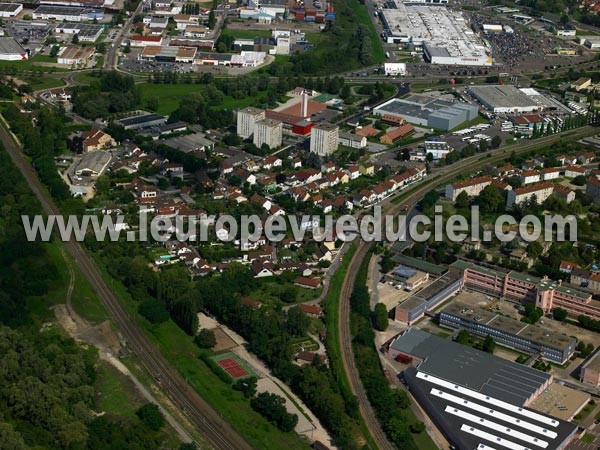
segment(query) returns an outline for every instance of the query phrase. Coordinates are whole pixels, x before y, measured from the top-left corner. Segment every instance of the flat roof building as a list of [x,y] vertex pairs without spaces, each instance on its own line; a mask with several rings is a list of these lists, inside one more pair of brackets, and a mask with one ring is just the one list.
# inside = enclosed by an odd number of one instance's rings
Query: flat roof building
[[380,14],[387,38],[387,43],[405,44],[410,48],[422,47],[425,59],[434,64],[481,66],[487,66],[492,64],[491,54],[478,34],[472,31],[465,16],[461,12],[437,5],[413,5],[404,3],[399,0],[384,3],[385,7]]
[[44,5],[40,5],[33,13],[32,18],[36,19],[77,22],[86,21],[91,21],[95,19],[100,20],[105,16],[102,10],[83,7],[60,6]]
[[597,387],[600,386],[600,351],[597,349],[583,364],[580,369],[580,380],[585,383],[593,385]]
[[412,327],[393,339],[388,348],[388,357],[408,364],[433,377],[439,377],[452,384],[462,386],[481,395],[493,397],[501,401],[521,407],[528,406],[552,381],[552,375],[509,360],[503,359],[482,351],[437,336]]
[[248,107],[237,112],[237,134],[243,139],[247,139],[252,136],[255,130],[255,123],[265,118],[265,111],[257,108],[252,107]]
[[109,152],[101,150],[98,151],[86,153],[76,165],[73,170],[74,174],[78,176],[85,176],[95,178],[102,174],[108,166],[111,160],[111,156]]
[[122,118],[117,121],[127,130],[132,129],[136,129],[147,128],[165,124],[168,118],[157,114],[151,113],[144,113],[136,116]]
[[264,119],[256,122],[253,138],[253,144],[260,148],[265,143],[270,149],[274,149],[282,145],[282,134],[283,124],[279,121],[271,119]]
[[10,37],[0,37],[0,60],[19,61],[28,59],[29,53],[25,50],[21,46],[14,38]]
[[59,34],[65,34],[72,35],[77,34],[79,40],[83,42],[95,42],[100,36],[104,28],[102,25],[93,24],[77,23],[71,23],[68,22],[57,25],[55,32]]
[[533,303],[547,313],[558,306],[566,310],[573,316],[585,315],[597,320],[600,320],[600,305],[592,299],[592,294],[564,285],[561,281],[557,282],[546,277],[541,279],[530,275],[513,271],[507,272],[496,268],[480,266],[464,260],[458,260],[451,264],[451,268],[462,270],[464,285],[476,291],[521,303]]
[[532,112],[543,108],[531,98],[531,96],[512,85],[482,85],[480,86],[470,86],[468,89],[470,94],[475,98],[488,110],[498,113],[515,113]]
[[475,305],[466,304],[459,301],[454,301],[440,311],[439,320],[441,326],[457,329],[464,329],[480,337],[492,336],[497,343],[517,350],[532,354],[538,354],[544,359],[561,365],[568,361],[575,351],[576,343],[575,339],[566,335],[548,330],[535,325],[531,325]]
[[0,3],[0,17],[4,18],[15,17],[23,10],[23,5],[19,3]]
[[[484,353],[435,336],[423,336],[421,344],[404,346],[409,350],[427,346],[433,350],[427,354],[427,360],[416,367],[410,367],[403,372],[402,377],[416,400],[454,448],[485,450],[497,449],[524,450],[542,449],[549,450],[562,450],[575,438],[578,426],[524,406],[519,399],[534,389],[533,396],[549,386],[549,375],[533,369],[489,355],[490,359],[484,357]],[[426,367],[426,361],[439,360],[446,367]],[[410,329],[403,335],[409,335],[409,340],[415,341],[413,334],[414,329]],[[458,375],[449,379],[447,372]],[[402,335],[396,339],[403,339]]]
[[315,153],[320,156],[327,156],[333,153],[337,149],[339,141],[339,127],[335,125],[326,123],[316,125],[311,129],[310,146],[310,152]]

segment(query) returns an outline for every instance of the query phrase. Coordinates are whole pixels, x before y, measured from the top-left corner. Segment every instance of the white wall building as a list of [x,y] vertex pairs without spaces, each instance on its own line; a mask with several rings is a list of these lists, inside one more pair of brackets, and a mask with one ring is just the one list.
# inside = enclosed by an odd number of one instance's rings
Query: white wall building
[[541,204],[553,194],[553,184],[550,182],[540,182],[532,185],[508,191],[506,204],[508,208],[516,205],[520,205],[535,198],[536,204]]
[[447,185],[445,191],[445,196],[453,201],[463,192],[464,192],[471,197],[479,195],[483,190],[486,187],[491,184],[492,180],[489,176],[483,176],[474,178],[468,180]]
[[405,76],[406,74],[406,64],[404,63],[385,63],[384,66],[385,75],[392,76]]
[[237,116],[237,134],[243,139],[247,139],[252,136],[255,130],[255,126],[256,122],[265,119],[265,112],[266,111],[251,107],[249,107],[238,111]]
[[256,122],[255,124],[253,140],[254,145],[260,148],[264,144],[268,145],[272,150],[282,145],[282,133],[283,125],[281,121],[270,119],[264,119]]
[[311,131],[310,146],[310,151],[320,156],[326,156],[332,154],[337,149],[339,141],[339,127],[332,124],[320,124],[314,126]]

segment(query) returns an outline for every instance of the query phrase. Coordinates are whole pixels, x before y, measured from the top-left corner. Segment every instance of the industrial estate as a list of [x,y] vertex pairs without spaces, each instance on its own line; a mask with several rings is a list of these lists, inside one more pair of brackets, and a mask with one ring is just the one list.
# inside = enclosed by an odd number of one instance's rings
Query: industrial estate
[[[13,0],[0,2],[0,198],[0,449],[205,449],[592,450],[600,447],[600,6],[593,1],[381,0],[174,0]],[[363,221],[390,226],[376,214],[419,221],[414,234],[390,241],[367,239],[370,228],[326,233],[330,222]],[[269,238],[274,221],[286,225],[280,240]],[[207,235],[179,235],[200,223]],[[253,240],[237,227],[250,217]],[[165,225],[147,239],[149,222]]]

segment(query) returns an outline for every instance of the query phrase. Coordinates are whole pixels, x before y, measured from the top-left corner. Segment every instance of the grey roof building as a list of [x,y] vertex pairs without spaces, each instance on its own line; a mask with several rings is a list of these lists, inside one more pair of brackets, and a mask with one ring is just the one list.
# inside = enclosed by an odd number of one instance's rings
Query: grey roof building
[[481,394],[492,397],[519,406],[524,406],[532,402],[552,382],[552,375],[511,361],[505,360],[484,352],[434,335],[415,328],[410,328],[398,337],[389,345],[389,356],[394,359],[401,355],[408,355],[413,358],[414,365],[422,372],[465,387]]

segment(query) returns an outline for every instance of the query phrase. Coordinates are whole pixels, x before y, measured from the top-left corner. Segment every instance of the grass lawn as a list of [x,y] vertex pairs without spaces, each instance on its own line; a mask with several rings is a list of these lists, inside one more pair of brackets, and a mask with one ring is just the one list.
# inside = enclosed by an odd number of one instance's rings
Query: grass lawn
[[48,55],[39,54],[35,54],[29,61],[34,62],[53,63],[57,63],[57,57],[52,57]]
[[75,82],[87,85],[91,84],[93,81],[97,81],[99,79],[96,77],[91,75],[90,72],[83,72],[72,77]]
[[[296,303],[301,303],[312,300],[319,296],[321,292],[321,288],[314,290],[303,288],[293,285],[290,283],[281,284],[273,281],[263,281],[258,288],[248,295],[250,298],[257,299],[264,303],[283,306]],[[287,303],[279,298],[284,289],[293,289],[296,294],[295,301]]]
[[227,28],[222,31],[221,35],[225,37],[230,36],[237,38],[244,39],[251,39],[257,37],[271,37],[272,33],[270,30],[266,30],[236,29]]
[[21,77],[22,80],[26,82],[31,87],[33,91],[55,88],[64,86],[65,84],[61,79],[45,77]]
[[[204,85],[198,84],[177,84],[171,85],[147,83],[142,83],[138,85],[140,91],[142,106],[149,98],[156,98],[158,101],[157,113],[162,114],[169,114],[178,108],[180,101],[195,92],[202,92]],[[248,97],[241,99],[235,99],[229,96],[226,96],[221,106],[222,109],[235,109],[247,107],[256,103],[256,97]]]
[[[61,245],[57,242],[51,242],[46,245],[46,250],[57,270],[57,279],[50,287],[46,296],[28,299],[27,308],[34,316],[44,320],[54,316],[48,309],[52,306],[65,303],[70,279],[69,272],[61,252]],[[78,267],[72,262],[75,275],[75,280],[74,289],[72,295],[72,305],[76,312],[86,319],[94,323],[98,323],[108,319],[107,313]]]
[[131,380],[111,365],[104,361],[100,361],[97,380],[95,386],[97,393],[97,407],[99,411],[104,411],[116,414],[130,418],[134,418],[136,410],[146,402],[144,398],[138,393],[137,389]]
[[586,434],[580,438],[580,442],[581,441],[585,443],[590,444],[594,442],[596,438],[597,437],[591,434]]

